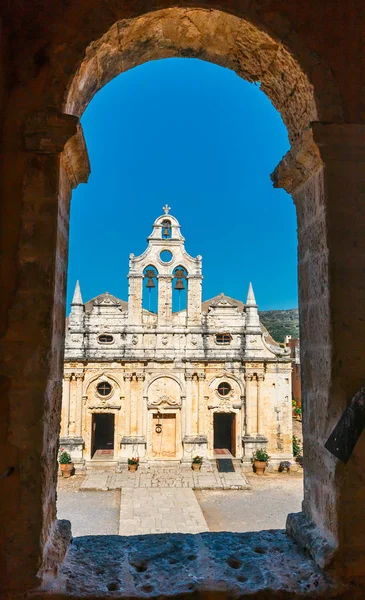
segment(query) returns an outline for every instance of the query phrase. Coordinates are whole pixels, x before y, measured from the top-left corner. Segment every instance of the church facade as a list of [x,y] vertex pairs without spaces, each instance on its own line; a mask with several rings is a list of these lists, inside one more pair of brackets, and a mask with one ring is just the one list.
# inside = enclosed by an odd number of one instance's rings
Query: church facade
[[190,463],[194,455],[201,455],[209,462],[222,455],[230,456],[245,469],[251,469],[252,453],[259,448],[267,448],[273,467],[292,457],[291,359],[289,351],[275,342],[260,322],[253,290],[250,283],[246,304],[222,294],[208,301],[202,302],[202,258],[187,254],[179,223],[165,206],[165,214],[156,219],[145,252],[139,256],[130,255],[128,303],[106,292],[84,304],[77,282],[66,329],[61,432],[61,447],[69,451],[77,468],[92,468],[97,463],[105,468],[118,469],[127,463],[128,458],[138,456],[141,461],[177,461]]

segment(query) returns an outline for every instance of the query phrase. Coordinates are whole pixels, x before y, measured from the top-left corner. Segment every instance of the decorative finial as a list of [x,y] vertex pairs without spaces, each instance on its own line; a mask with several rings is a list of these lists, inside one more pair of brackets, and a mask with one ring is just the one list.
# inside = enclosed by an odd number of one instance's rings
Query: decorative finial
[[163,208],[164,211],[166,215],[168,214],[171,209],[172,208],[167,205],[169,204],[166,204]]

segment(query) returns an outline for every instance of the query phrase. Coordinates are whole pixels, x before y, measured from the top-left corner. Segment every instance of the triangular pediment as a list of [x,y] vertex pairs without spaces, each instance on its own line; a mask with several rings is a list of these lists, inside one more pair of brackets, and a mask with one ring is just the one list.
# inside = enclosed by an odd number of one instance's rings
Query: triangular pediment
[[207,311],[212,308],[228,309],[232,309],[232,308],[236,309],[241,313],[244,309],[244,304],[240,301],[235,299],[228,296],[222,293],[217,296],[209,300],[203,302],[202,307],[203,311]]
[[128,303],[122,300],[107,292],[105,292],[90,300],[85,304],[85,309],[87,313],[90,313],[94,307],[114,307],[122,311],[126,311],[128,308]]

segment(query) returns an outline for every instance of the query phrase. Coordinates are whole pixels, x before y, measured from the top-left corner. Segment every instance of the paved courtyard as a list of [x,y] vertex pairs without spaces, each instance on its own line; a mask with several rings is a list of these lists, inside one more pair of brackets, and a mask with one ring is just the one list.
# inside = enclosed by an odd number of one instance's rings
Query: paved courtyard
[[122,490],[121,499],[119,531],[119,535],[153,534],[158,533],[189,533],[194,534],[209,530],[203,513],[192,489],[178,488],[155,488],[151,489],[129,488]]
[[[74,537],[91,534],[98,535],[114,534],[131,535],[154,533],[197,533],[205,531],[224,531],[243,532],[284,528],[287,513],[300,511],[303,492],[303,484],[302,475],[268,474],[261,477],[254,475],[247,477],[252,489],[210,489],[193,491],[190,487],[136,487],[131,485],[112,490],[106,489],[110,480],[103,478],[104,490],[83,487],[87,480],[91,486],[93,474],[86,476],[78,476],[59,481],[58,492],[58,518],[65,518],[71,520]],[[108,477],[117,475],[109,472]]]
[[191,469],[190,464],[188,467],[179,465],[171,466],[140,465],[136,473],[132,473],[125,469],[121,473],[97,471],[88,472],[81,486],[82,490],[104,490],[132,488],[180,488],[203,489],[249,489],[250,486],[245,475],[238,470],[231,473],[221,473],[209,466],[208,467],[196,472]]

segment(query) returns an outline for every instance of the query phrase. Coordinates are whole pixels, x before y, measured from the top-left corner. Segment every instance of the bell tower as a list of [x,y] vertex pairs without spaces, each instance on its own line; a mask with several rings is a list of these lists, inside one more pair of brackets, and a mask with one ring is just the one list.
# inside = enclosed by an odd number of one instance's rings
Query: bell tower
[[177,291],[179,295],[186,290],[187,294],[186,309],[175,308],[175,312],[182,313],[178,323],[182,326],[199,326],[201,322],[202,284],[202,256],[192,257],[185,251],[185,240],[180,231],[180,225],[176,218],[170,214],[170,207],[166,204],[163,208],[164,214],[157,218],[153,225],[152,233],[148,238],[148,245],[145,251],[139,256],[130,255],[129,270],[129,315],[128,320],[130,325],[140,325],[144,324],[143,295],[144,291],[148,292],[157,286],[158,290],[157,299],[157,326],[162,328],[171,326],[173,317],[173,291]]

